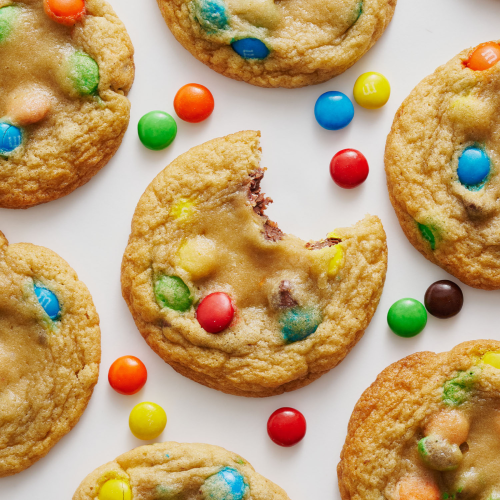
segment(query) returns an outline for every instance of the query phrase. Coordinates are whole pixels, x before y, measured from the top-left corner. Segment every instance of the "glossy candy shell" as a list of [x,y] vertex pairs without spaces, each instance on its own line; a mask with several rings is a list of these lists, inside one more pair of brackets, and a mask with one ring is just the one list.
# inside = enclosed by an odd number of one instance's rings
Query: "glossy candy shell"
[[167,417],[163,408],[156,404],[151,402],[144,402],[136,405],[132,410],[129,417],[129,427],[134,436],[142,440],[147,440],[156,439],[163,431],[167,422]]
[[245,38],[247,39],[242,39],[232,42],[231,46],[236,53],[245,59],[264,59],[269,55],[270,51],[264,43],[258,39],[254,38]]
[[368,163],[363,154],[356,150],[352,149],[345,149],[338,152],[332,159],[330,165],[330,174],[334,182],[339,186],[345,189],[352,189],[363,183],[366,179],[369,173],[369,168]]
[[301,441],[305,435],[307,426],[305,418],[301,412],[289,407],[285,407],[277,410],[269,417],[267,425],[268,434],[272,441],[281,446],[285,447],[289,447],[294,445]]
[[428,312],[434,316],[443,319],[450,318],[459,313],[463,305],[463,293],[459,286],[454,282],[447,280],[441,280],[432,284],[426,291],[424,301],[425,306]]
[[60,305],[58,300],[55,294],[46,288],[35,285],[34,290],[37,298],[40,304],[48,316],[53,320],[59,316],[60,312]]
[[201,327],[209,333],[218,333],[229,327],[234,315],[234,308],[231,300],[229,296],[222,292],[215,292],[205,297],[200,303],[196,312],[196,317]]
[[352,120],[354,116],[354,108],[352,103],[346,95],[340,92],[333,91],[331,92],[327,92],[321,95],[316,102],[314,110],[316,119],[320,126],[328,130],[338,130],[347,126]]
[[169,146],[173,141],[177,134],[177,125],[173,117],[167,113],[162,111],[151,111],[142,117],[138,124],[138,131],[139,137],[143,145],[149,149],[157,151],[162,150]]
[[140,359],[133,356],[123,356],[114,361],[111,366],[108,373],[108,380],[112,388],[117,392],[124,395],[132,395],[138,392],[145,384],[147,380],[147,369]]
[[174,99],[174,108],[177,115],[183,120],[190,123],[198,123],[207,119],[213,111],[214,107],[214,98],[208,88],[198,84],[188,84],[180,88]]
[[0,154],[6,154],[10,153],[20,146],[22,141],[22,134],[21,129],[10,124],[4,123],[0,123]]
[[388,312],[387,319],[389,325],[392,331],[399,336],[404,337],[413,337],[422,331],[426,325],[427,321],[427,313],[423,304],[414,299],[409,298],[405,298],[399,300],[392,305]]

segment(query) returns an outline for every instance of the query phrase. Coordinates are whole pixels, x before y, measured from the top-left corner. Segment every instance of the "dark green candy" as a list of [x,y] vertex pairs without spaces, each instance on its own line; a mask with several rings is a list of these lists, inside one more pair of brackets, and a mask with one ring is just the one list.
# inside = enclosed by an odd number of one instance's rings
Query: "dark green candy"
[[2,43],[8,38],[12,31],[14,23],[19,13],[19,8],[15,6],[10,5],[0,9],[0,43]]
[[160,275],[156,280],[154,286],[154,290],[156,301],[162,308],[167,307],[174,310],[182,312],[187,311],[191,306],[193,302],[193,298],[189,289],[182,279],[177,276]]
[[389,325],[392,331],[399,336],[408,338],[416,335],[422,331],[426,325],[427,321],[427,312],[423,304],[416,300],[411,298],[405,298],[399,300],[392,305],[388,312],[387,319]]
[[75,89],[80,95],[85,96],[95,95],[97,94],[100,78],[98,65],[94,59],[84,52],[78,51],[72,54],[69,58],[69,77]]
[[417,222],[418,227],[420,231],[422,238],[428,242],[432,250],[435,250],[436,246],[436,242],[435,237],[432,231],[428,226],[421,224]]

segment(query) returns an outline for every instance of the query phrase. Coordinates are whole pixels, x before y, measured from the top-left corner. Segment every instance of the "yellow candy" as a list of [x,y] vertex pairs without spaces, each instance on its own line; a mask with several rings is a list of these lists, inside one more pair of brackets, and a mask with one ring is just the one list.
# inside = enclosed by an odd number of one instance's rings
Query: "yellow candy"
[[167,422],[167,416],[163,408],[156,404],[151,402],[144,402],[136,405],[132,410],[129,417],[129,426],[131,431],[137,439],[148,440],[157,438],[163,431]]
[[112,479],[104,483],[99,492],[98,499],[101,500],[132,500],[132,494],[131,489],[129,485],[126,481],[118,479]]
[[173,205],[170,211],[170,215],[175,218],[179,220],[187,220],[193,214],[194,210],[194,203],[187,199],[181,198],[177,203]]
[[495,368],[500,369],[500,353],[498,352],[487,352],[482,358],[482,362],[489,365],[493,366]]
[[479,129],[483,130],[488,128],[491,122],[493,115],[493,108],[484,100],[470,96],[468,97],[459,97],[453,100],[450,105],[449,112],[451,118],[469,130]]
[[338,244],[331,248],[335,249],[335,254],[330,260],[328,266],[328,276],[333,277],[337,275],[340,270],[343,266],[344,260],[344,252],[341,246]]
[[356,102],[361,106],[368,109],[376,109],[385,105],[389,99],[390,95],[390,85],[386,77],[379,73],[373,72],[367,72],[360,76],[355,83],[353,92]]
[[203,236],[197,236],[190,239],[180,247],[178,254],[180,266],[188,272],[194,280],[205,277],[213,271],[217,263],[216,245],[213,241]]

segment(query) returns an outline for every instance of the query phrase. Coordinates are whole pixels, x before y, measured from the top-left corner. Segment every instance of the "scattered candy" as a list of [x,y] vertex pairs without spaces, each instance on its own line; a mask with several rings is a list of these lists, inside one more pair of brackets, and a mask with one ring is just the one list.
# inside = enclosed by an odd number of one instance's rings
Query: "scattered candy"
[[48,316],[53,320],[59,316],[60,312],[60,305],[58,300],[55,294],[46,288],[36,285],[34,287],[35,294],[40,304]]
[[397,301],[392,305],[388,312],[387,319],[389,325],[392,331],[399,336],[408,338],[416,335],[422,331],[426,325],[427,321],[427,313],[423,304],[416,300],[411,298],[405,298]]
[[476,187],[482,183],[490,173],[491,161],[485,152],[481,149],[477,147],[472,146],[465,149],[459,159],[457,173],[460,182],[467,187]]
[[213,475],[206,479],[200,490],[204,498],[212,500],[242,500],[245,496],[248,486],[242,474],[236,469],[229,467],[224,467],[221,471]]
[[356,150],[352,149],[344,149],[335,154],[330,163],[330,174],[334,182],[339,186],[346,189],[351,189],[357,187],[365,181],[368,175],[369,171],[368,163],[363,154]]
[[191,306],[193,302],[193,298],[189,289],[180,277],[174,276],[161,275],[156,281],[154,287],[155,298],[160,307],[167,307],[174,310],[182,312],[187,311]]
[[224,29],[228,27],[228,14],[224,2],[217,0],[194,0],[193,5],[195,18],[198,22],[207,32],[212,33]]
[[12,31],[14,23],[19,13],[19,8],[13,5],[10,5],[0,8],[0,44],[7,40]]
[[7,116],[18,125],[25,126],[41,121],[47,114],[50,110],[51,106],[51,101],[47,96],[37,91],[30,92],[26,91],[13,94],[9,97],[7,105]]
[[138,131],[139,137],[143,145],[149,149],[154,150],[162,150],[169,146],[175,138],[177,133],[177,125],[173,117],[168,113],[161,111],[151,111],[143,116],[138,123]]
[[215,292],[205,297],[200,303],[196,311],[196,317],[201,327],[209,333],[218,333],[229,327],[234,315],[234,309],[230,296],[223,292]]
[[67,26],[72,26],[82,18],[85,13],[85,4],[84,0],[44,0],[44,9],[46,13],[51,19],[60,24]]
[[356,80],[353,91],[355,101],[361,106],[368,109],[376,109],[385,105],[389,99],[391,90],[389,82],[386,77],[379,73],[375,72],[368,72],[363,74]]
[[488,42],[480,45],[472,52],[467,63],[468,67],[473,70],[480,71],[486,70],[494,66],[500,59],[500,45],[496,43],[492,42]]
[[244,39],[237,40],[231,43],[233,50],[244,59],[264,59],[269,55],[270,51],[267,47],[261,40],[254,38],[246,38]]
[[147,380],[147,369],[139,358],[132,356],[123,356],[114,361],[110,367],[108,374],[108,380],[112,388],[119,393],[125,395],[132,395],[138,392],[145,384]]
[[268,434],[272,441],[281,446],[288,447],[295,445],[303,439],[306,433],[306,420],[302,413],[295,409],[289,407],[285,407],[277,410],[270,416],[267,425]]
[[68,58],[69,68],[69,77],[72,84],[77,93],[83,96],[89,96],[97,94],[100,78],[98,65],[94,59],[84,52],[76,51]]
[[129,427],[134,436],[142,440],[148,440],[155,439],[164,431],[167,421],[167,417],[165,412],[161,406],[151,402],[144,402],[136,405],[132,410],[129,417]]
[[399,496],[399,500],[441,500],[441,494],[437,485],[428,478],[412,477],[406,477],[398,482]]
[[214,110],[214,98],[208,88],[198,84],[187,84],[180,88],[174,99],[174,109],[178,116],[183,120],[190,123],[198,123],[208,118]]
[[0,123],[0,155],[11,153],[13,151],[18,147],[19,147],[22,141],[22,134],[21,130],[13,125],[6,123]]
[[421,224],[417,222],[418,227],[421,234],[424,240],[425,240],[429,243],[432,250],[435,250],[436,245],[436,241],[433,233],[431,229],[427,226],[423,224]]
[[322,320],[321,315],[315,308],[308,308],[294,307],[296,308],[286,310],[281,316],[279,321],[284,339],[286,343],[290,343],[303,340],[316,331]]
[[447,280],[441,280],[432,284],[427,290],[425,294],[424,303],[427,310],[433,316],[443,319],[452,317],[459,313],[463,305],[463,294],[459,286],[454,282]]
[[350,99],[343,93],[335,91],[323,93],[317,100],[314,111],[316,119],[320,126],[328,130],[338,130],[347,126],[352,120],[354,116],[354,108]]
[[126,481],[119,479],[112,479],[105,482],[102,486],[99,492],[98,496],[98,500],[132,500],[132,494],[131,489],[129,485]]
[[489,365],[493,366],[495,368],[500,369],[500,352],[487,352],[482,358],[482,362]]

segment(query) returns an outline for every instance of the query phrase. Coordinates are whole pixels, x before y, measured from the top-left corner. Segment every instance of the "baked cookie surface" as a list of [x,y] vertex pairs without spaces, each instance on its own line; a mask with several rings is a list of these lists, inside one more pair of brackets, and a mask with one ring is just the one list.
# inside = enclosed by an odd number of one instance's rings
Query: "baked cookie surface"
[[111,158],[118,148],[129,123],[130,102],[126,97],[134,79],[133,47],[124,26],[109,5],[103,0],[85,0],[85,14],[70,27],[57,22],[45,12],[43,0],[0,1],[0,208],[26,208],[62,197],[89,181]]
[[177,40],[198,59],[216,71],[228,77],[262,87],[279,87],[294,88],[323,82],[345,71],[370,49],[382,34],[392,18],[397,0],[201,0],[157,0],[163,16]]
[[48,249],[30,244],[9,244],[0,231],[0,478],[23,471],[47,453],[57,441],[75,426],[86,407],[98,378],[100,358],[100,338],[99,319],[88,290],[64,260]]
[[257,397],[270,396],[305,386],[338,364],[362,336],[375,311],[382,291],[387,265],[387,251],[385,233],[378,217],[369,216],[352,227],[337,230],[322,241],[306,243],[293,235],[285,234],[262,213],[270,200],[259,191],[264,170],[260,168],[259,132],[246,131],[210,141],[181,155],[153,180],[139,201],[132,223],[132,230],[122,263],[122,292],[140,332],[151,347],[178,372],[204,385],[232,394]]
[[[386,144],[385,161],[389,194],[402,228],[410,242],[428,259],[470,286],[486,289],[499,289],[500,285],[500,178],[498,171],[500,164],[500,62],[500,44],[493,42],[462,52],[421,82],[404,102],[397,113]],[[477,57],[482,58],[483,66],[476,62]]]
[[138,447],[124,454],[113,461],[100,467],[85,478],[74,495],[72,500],[86,500],[97,499],[101,490],[111,488],[122,491],[124,500],[173,500],[181,498],[188,500],[289,500],[287,494],[279,487],[256,472],[250,464],[241,457],[220,447],[204,444],[191,444],[166,442]]
[[367,499],[408,500],[470,499],[487,500],[499,498],[500,492],[500,361],[500,342],[492,340],[480,340],[463,343],[446,353],[420,352],[404,358],[385,369],[357,403],[349,422],[348,433],[338,468],[339,485],[342,499],[363,500]]

